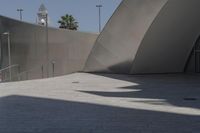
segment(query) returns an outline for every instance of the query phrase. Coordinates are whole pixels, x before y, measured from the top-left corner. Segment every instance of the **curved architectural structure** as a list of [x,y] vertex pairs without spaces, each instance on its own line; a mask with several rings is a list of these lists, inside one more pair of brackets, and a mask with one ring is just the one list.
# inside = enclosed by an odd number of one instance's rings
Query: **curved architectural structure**
[[85,66],[85,72],[104,72],[117,73],[138,74],[161,73],[178,73],[190,69],[190,71],[194,71],[195,62],[193,61],[189,61],[189,57],[193,60],[191,54],[195,44],[196,40],[200,34],[200,7],[199,9],[200,1],[196,0],[152,0],[154,1],[146,0],[123,0],[123,1],[110,20],[100,35],[95,44]]
[[50,75],[57,76],[79,71],[92,72],[120,73],[125,74],[143,74],[166,73],[196,72],[200,72],[200,7],[199,9],[200,1],[198,0],[123,0],[122,2],[109,21],[97,39],[97,34],[84,33],[72,31],[49,28],[47,30],[45,27],[26,23],[0,16],[1,50],[1,64],[2,68],[8,66],[8,36],[3,35],[3,33],[8,32],[11,40],[11,58],[12,64],[19,64],[21,72],[29,71],[29,74],[25,73],[25,76],[30,78],[47,77]]

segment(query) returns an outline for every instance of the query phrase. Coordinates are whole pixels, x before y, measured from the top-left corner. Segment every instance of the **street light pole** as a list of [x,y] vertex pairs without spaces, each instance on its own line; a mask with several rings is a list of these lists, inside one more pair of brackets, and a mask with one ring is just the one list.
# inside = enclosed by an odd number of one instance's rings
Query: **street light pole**
[[22,20],[22,12],[25,10],[21,9],[17,9],[18,13],[19,11],[20,17],[21,22]]
[[47,60],[47,77],[49,77],[49,43],[48,39],[49,41],[48,28],[48,13],[46,13],[46,52],[47,56],[46,54]]
[[8,41],[7,46],[8,44],[8,56],[9,70],[9,76],[10,82],[12,80],[12,76],[11,67],[11,46],[10,37],[10,33],[9,32],[5,32],[4,34],[3,32],[3,35],[7,35],[8,36],[8,40],[6,41]]
[[98,7],[99,13],[99,32],[101,32],[101,8],[104,6],[100,5],[96,5],[97,9]]

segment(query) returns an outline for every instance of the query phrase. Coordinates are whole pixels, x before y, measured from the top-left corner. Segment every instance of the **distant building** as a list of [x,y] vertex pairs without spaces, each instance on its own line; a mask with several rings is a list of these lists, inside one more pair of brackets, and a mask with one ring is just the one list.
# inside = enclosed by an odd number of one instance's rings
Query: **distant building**
[[46,25],[46,19],[48,21],[46,18],[48,14],[48,13],[47,9],[44,4],[41,4],[41,5],[38,11],[37,16],[38,16],[37,19],[37,23],[40,25]]

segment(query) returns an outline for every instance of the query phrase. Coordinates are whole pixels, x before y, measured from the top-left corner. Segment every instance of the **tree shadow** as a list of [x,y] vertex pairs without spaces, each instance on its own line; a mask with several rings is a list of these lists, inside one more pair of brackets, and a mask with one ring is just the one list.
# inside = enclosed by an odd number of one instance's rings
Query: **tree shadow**
[[199,131],[200,123],[200,119],[196,116],[182,115],[150,111],[139,110],[108,106],[93,104],[77,102],[56,100],[51,99],[37,98],[13,95],[9,96],[0,98],[0,132],[3,133],[153,133],[157,132],[170,133],[176,132],[177,133],[194,133]]
[[[101,91],[80,91],[83,92],[100,96],[108,97],[125,98],[134,98],[153,99],[157,99],[164,100],[168,103],[176,106],[183,107],[189,107],[193,108],[200,109],[200,79],[200,75],[198,74],[194,74],[190,75],[186,74],[177,74],[155,75],[128,75],[108,74],[97,74],[97,75],[114,79],[123,80],[121,81],[126,81],[138,84],[139,85],[119,87],[121,88],[118,89],[122,89],[133,90],[131,91],[125,91],[127,90],[121,91],[121,90],[113,92]],[[146,101],[136,101],[150,104],[162,104],[162,103],[149,100],[144,100]]]

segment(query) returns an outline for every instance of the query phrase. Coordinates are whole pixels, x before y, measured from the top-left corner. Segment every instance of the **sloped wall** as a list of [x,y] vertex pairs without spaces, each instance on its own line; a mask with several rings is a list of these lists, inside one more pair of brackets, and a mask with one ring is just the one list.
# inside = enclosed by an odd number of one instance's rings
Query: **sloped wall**
[[147,31],[157,15],[168,0],[124,0],[109,21],[100,35],[88,59],[87,63],[85,67],[85,71],[90,72],[101,72],[122,73],[130,73],[133,60],[144,37]]
[[[200,1],[198,0],[169,0],[165,6],[160,12],[158,16],[155,18],[154,22],[148,30],[137,52],[137,54],[133,62],[132,69],[131,73],[133,74],[137,73],[141,74],[142,73],[181,73],[183,72],[189,57],[197,39],[200,34],[200,7],[199,9]],[[194,63],[193,61],[188,63]]]
[[[187,63],[196,40],[200,33],[200,7],[199,9],[200,1],[198,0],[124,0],[111,18],[97,40],[88,59],[84,70],[87,72],[105,72],[112,73],[135,74],[145,74],[168,73],[182,73]],[[191,64],[188,66],[195,66]],[[188,63],[194,62],[193,60]]]

